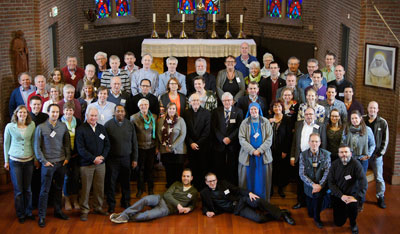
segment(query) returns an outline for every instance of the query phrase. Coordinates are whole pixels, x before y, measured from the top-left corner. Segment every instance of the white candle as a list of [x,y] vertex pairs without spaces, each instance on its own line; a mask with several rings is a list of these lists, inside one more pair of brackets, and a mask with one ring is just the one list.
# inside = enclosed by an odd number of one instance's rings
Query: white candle
[[185,14],[182,14],[182,22],[185,22]]
[[157,22],[156,21],[156,13],[153,13],[153,23]]
[[229,14],[227,14],[226,17],[226,22],[229,23]]
[[170,14],[167,14],[167,22],[170,22]]
[[213,21],[215,24],[216,20],[216,14],[213,14]]
[[240,23],[243,23],[243,15],[240,15]]

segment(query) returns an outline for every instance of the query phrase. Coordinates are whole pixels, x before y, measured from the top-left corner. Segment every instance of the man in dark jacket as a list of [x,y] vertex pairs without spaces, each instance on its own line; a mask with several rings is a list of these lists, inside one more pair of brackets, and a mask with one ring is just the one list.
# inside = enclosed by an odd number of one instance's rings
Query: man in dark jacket
[[205,175],[209,152],[209,142],[210,129],[211,115],[209,111],[205,109],[200,106],[200,99],[199,94],[195,93],[190,96],[189,100],[191,107],[183,113],[182,117],[185,121],[187,128],[187,132],[186,136],[185,141],[188,147],[188,151],[189,167],[193,170],[194,182],[194,186],[199,189],[204,187],[204,183],[202,183],[202,179]]
[[126,114],[125,108],[121,105],[117,105],[114,111],[115,117],[107,122],[105,125],[110,141],[111,148],[110,149],[110,154],[107,158],[106,163],[106,189],[108,208],[108,212],[113,213],[115,209],[115,190],[118,177],[119,178],[122,192],[121,201],[121,205],[124,209],[130,206],[130,181],[131,163],[133,168],[137,167],[138,155],[138,146],[135,128],[129,120],[125,118]]
[[90,210],[89,203],[89,193],[93,184],[94,211],[98,214],[107,215],[109,214],[102,210],[104,191],[105,166],[104,162],[110,150],[110,144],[107,132],[104,126],[97,123],[98,117],[98,110],[94,107],[88,107],[86,117],[87,121],[78,128],[76,134],[76,145],[78,153],[81,158],[81,166],[80,168],[82,187],[80,199],[80,204],[81,214],[80,219],[83,221],[87,221],[88,214]]
[[255,102],[257,102],[260,106],[262,110],[263,114],[263,116],[267,116],[269,107],[266,100],[262,97],[258,95],[259,89],[259,84],[255,81],[251,81],[248,85],[247,89],[248,95],[242,96],[235,105],[243,111],[244,116],[245,115],[247,114],[250,103]]
[[332,193],[331,199],[332,199],[333,214],[335,226],[343,226],[346,222],[347,218],[349,218],[352,232],[354,234],[358,233],[358,227],[356,223],[356,219],[358,214],[358,203],[361,202],[365,195],[367,188],[367,180],[360,162],[353,158],[350,149],[347,145],[341,145],[338,150],[339,159],[335,160],[332,164],[328,177],[329,187]]
[[[205,188],[200,192],[202,200],[202,208],[203,214],[210,218],[223,213],[232,213],[259,223],[264,223],[273,220],[278,220],[282,218],[291,225],[295,225],[295,221],[291,218],[290,213],[286,210],[282,210],[278,207],[271,204],[253,193],[235,186],[225,181],[218,182],[216,175],[213,173],[208,173],[205,177],[205,183],[209,186]],[[260,213],[255,211],[262,211]]]

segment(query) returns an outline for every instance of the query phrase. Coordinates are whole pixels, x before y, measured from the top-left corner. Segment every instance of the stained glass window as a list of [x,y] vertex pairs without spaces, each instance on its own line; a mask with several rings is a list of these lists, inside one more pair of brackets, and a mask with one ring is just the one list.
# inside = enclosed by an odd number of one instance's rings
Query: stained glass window
[[98,13],[98,18],[105,18],[110,16],[111,12],[111,7],[110,0],[96,0],[96,9]]
[[301,19],[302,13],[302,0],[287,0],[287,18],[294,19]]
[[116,2],[116,10],[117,16],[127,16],[131,14],[130,0],[115,0]]
[[281,15],[282,11],[281,7],[282,5],[282,0],[266,0],[267,2],[267,15],[271,17],[277,17],[281,18],[283,16]]
[[205,10],[210,14],[218,14],[220,11],[220,0],[203,0],[203,3],[205,7]]
[[193,14],[196,7],[196,1],[194,0],[178,0],[178,13],[183,14]]

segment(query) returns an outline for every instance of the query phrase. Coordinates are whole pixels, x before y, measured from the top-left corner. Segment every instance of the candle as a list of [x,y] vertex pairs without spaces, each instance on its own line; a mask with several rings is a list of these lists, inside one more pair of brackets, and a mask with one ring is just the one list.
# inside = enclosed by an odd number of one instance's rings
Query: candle
[[167,22],[170,22],[170,14],[167,14]]
[[229,23],[229,14],[227,14],[226,17],[226,22]]
[[213,14],[213,21],[215,24],[216,20],[216,14]]
[[156,21],[156,13],[153,13],[153,23],[157,22]]
[[182,14],[182,22],[185,22],[185,14]]
[[243,15],[240,15],[240,23],[243,23]]

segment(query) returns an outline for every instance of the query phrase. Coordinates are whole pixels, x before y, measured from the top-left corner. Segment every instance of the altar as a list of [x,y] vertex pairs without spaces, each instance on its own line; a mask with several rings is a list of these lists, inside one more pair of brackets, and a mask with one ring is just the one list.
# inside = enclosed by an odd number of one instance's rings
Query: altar
[[256,56],[257,50],[255,41],[252,39],[143,39],[141,50],[141,55],[149,53],[154,57],[153,69],[157,70],[160,73],[164,72],[163,69],[164,58],[171,56],[180,57],[188,57],[187,71],[189,73],[194,71],[194,62],[198,57],[202,57],[206,59],[209,66],[209,58],[219,58],[229,56],[227,55],[232,55],[236,57],[240,55],[240,46],[243,42],[247,42],[249,45],[249,52],[251,55]]

